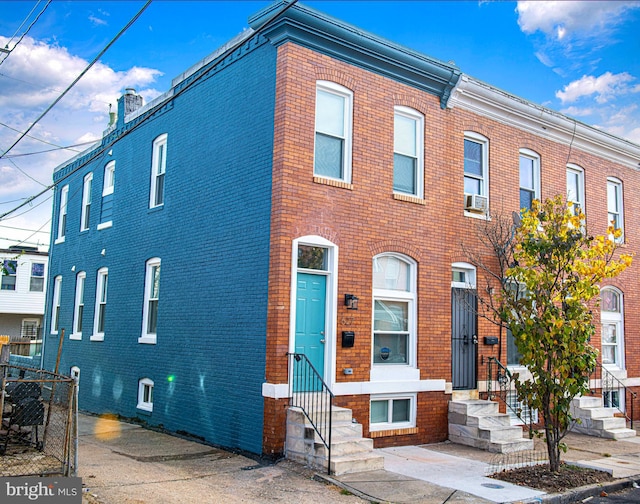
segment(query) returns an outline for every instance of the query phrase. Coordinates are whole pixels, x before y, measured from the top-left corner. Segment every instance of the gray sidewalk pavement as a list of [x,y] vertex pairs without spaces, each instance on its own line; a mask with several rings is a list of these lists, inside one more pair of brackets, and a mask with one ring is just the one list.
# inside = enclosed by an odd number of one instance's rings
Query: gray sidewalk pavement
[[[295,463],[283,461],[273,464],[262,464],[248,457],[112,419],[79,415],[79,474],[85,487],[84,502],[92,504],[165,504],[191,502],[206,503],[261,503],[274,501],[289,503],[359,503],[363,501],[402,504],[460,504],[559,502],[573,502],[567,496],[547,495],[540,491],[513,485],[486,477],[491,469],[507,460],[495,454],[448,442],[431,445],[386,448],[377,450],[385,457],[385,470],[331,477],[316,473]],[[611,472],[619,483],[629,483],[631,477],[640,475],[640,439],[614,441],[569,433],[566,439],[569,449],[562,460]]]

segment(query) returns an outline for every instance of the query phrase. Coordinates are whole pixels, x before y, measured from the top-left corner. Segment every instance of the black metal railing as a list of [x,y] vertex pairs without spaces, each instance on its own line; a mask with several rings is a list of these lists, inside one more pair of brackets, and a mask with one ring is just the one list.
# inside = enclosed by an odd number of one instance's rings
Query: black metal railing
[[[600,389],[605,407],[617,409],[630,423],[631,430],[633,429],[634,409],[634,403],[638,394],[630,389],[619,379],[600,363],[597,363],[594,371],[591,376],[592,383],[592,393],[596,394],[595,389]],[[627,410],[627,404],[631,404],[629,410]],[[631,401],[626,401],[628,396]]]
[[328,474],[331,474],[331,446],[332,412],[334,395],[324,381],[305,354],[295,353],[288,353],[290,374],[289,385],[290,406],[300,408],[313,427],[315,431],[327,450],[327,466]]
[[[489,357],[487,364],[487,395],[489,400],[497,399],[505,404],[506,408],[512,412],[523,424],[528,426],[530,435],[533,433],[533,412],[528,405],[521,406],[512,402],[513,394],[517,394],[514,383],[514,378],[510,370],[505,366],[495,357]],[[494,379],[498,387],[494,393]]]

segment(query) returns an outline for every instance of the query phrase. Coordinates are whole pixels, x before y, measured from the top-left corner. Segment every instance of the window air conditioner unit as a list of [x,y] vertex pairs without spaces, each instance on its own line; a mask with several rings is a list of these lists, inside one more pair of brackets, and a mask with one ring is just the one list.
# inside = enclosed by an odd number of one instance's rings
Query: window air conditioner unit
[[475,195],[466,194],[465,197],[465,210],[472,212],[482,213],[486,213],[488,209],[488,198],[485,196],[474,194]]

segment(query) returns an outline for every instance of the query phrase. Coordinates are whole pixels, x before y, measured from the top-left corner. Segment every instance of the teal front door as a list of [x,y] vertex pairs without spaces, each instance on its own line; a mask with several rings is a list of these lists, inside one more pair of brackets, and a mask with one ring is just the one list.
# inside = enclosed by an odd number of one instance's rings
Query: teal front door
[[296,308],[295,352],[305,354],[308,359],[321,377],[324,377],[325,317],[326,293],[326,276],[298,272],[297,279]]

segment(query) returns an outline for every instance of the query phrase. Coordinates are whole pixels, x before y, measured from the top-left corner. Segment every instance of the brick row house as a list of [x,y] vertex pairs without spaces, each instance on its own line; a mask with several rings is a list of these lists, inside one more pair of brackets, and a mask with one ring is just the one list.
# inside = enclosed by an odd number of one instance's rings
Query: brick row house
[[[625,250],[638,250],[640,211],[632,195],[639,190],[639,146],[502,91],[462,73],[460,69],[375,36],[302,5],[279,1],[249,18],[251,28],[174,80],[169,91],[146,105],[131,89],[119,101],[117,120],[93,147],[56,169],[44,364],[52,368],[63,327],[65,331],[61,368],[80,375],[80,408],[97,413],[116,413],[217,444],[272,456],[284,452],[291,386],[289,353],[304,353],[342,406],[376,447],[439,442],[448,438],[448,405],[452,399],[476,396],[486,390],[486,363],[490,356],[517,367],[517,358],[493,325],[478,317],[462,297],[473,300],[480,275],[461,249],[477,247],[475,228],[494,211],[515,211],[537,199],[564,193],[586,211],[588,230],[601,235],[612,218],[623,228]],[[640,386],[640,363],[632,350],[638,346],[640,302],[635,286],[637,264],[607,286],[608,311],[602,310],[602,360],[630,387]]]

